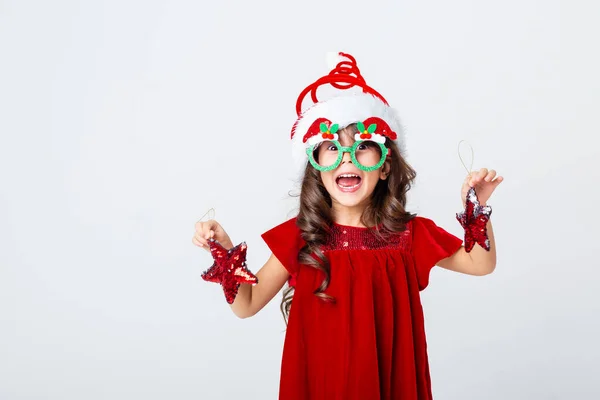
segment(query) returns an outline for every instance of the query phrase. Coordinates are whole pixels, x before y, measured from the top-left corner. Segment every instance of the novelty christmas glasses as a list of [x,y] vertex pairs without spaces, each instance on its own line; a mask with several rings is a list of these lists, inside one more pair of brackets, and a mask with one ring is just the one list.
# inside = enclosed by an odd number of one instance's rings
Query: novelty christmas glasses
[[325,122],[319,123],[320,135],[313,136],[310,144],[306,151],[309,161],[314,168],[320,171],[329,171],[337,168],[340,164],[343,158],[343,154],[346,152],[350,153],[351,159],[354,165],[358,168],[364,171],[372,171],[381,167],[385,161],[389,151],[385,145],[385,137],[377,133],[377,123],[370,123],[366,128],[363,122],[356,123],[359,133],[355,133],[355,141],[353,145],[348,147],[340,145],[338,133],[338,124],[329,125]]

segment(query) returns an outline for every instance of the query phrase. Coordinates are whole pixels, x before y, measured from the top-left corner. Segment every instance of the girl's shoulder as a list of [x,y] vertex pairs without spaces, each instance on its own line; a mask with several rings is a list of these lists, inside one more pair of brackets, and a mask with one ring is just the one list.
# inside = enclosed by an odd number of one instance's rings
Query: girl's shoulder
[[304,245],[301,235],[300,229],[296,226],[296,216],[285,221],[263,233],[261,236],[272,252],[290,273],[292,281],[291,285],[294,285],[293,281],[298,271],[298,264],[297,260],[299,251]]
[[406,224],[408,229],[410,230],[414,237],[415,234],[419,235],[423,233],[445,231],[445,230],[438,225],[433,219],[424,216],[418,215],[414,215]]
[[419,289],[422,290],[428,285],[429,279],[429,271],[441,260],[451,255],[459,249],[463,243],[462,239],[449,232],[437,224],[430,218],[420,216],[416,216],[410,221],[409,225],[411,240],[411,251],[413,258],[419,284]]
[[273,227],[261,235],[261,236],[270,247],[282,247],[295,250],[302,248],[304,246],[304,242],[301,236],[301,232],[296,223],[298,217],[293,217]]
[[293,217],[273,227],[263,234],[264,235],[268,234],[271,235],[282,235],[290,238],[290,235],[299,236],[301,232],[296,223],[298,217]]
[[433,223],[433,220],[427,217],[421,215],[413,214],[412,218],[407,222],[407,226],[427,224]]

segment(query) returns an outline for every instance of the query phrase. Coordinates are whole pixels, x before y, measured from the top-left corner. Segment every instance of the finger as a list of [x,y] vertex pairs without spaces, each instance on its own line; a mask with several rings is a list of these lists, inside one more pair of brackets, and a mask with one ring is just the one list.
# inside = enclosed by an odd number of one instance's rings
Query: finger
[[208,224],[206,224],[203,228],[202,232],[202,236],[206,239],[208,239],[210,238],[211,226]]
[[486,168],[482,168],[475,174],[472,180],[472,186],[477,184],[481,182],[485,177],[487,175],[488,171]]
[[203,248],[204,246],[204,245],[195,235],[192,239],[193,244],[199,247]]
[[494,170],[490,170],[487,174],[484,179],[485,181],[490,182],[492,181],[496,174],[496,171]]
[[209,233],[210,237],[210,238],[214,238],[215,232],[212,230],[211,229]]
[[195,224],[195,230],[197,231],[201,231],[205,222],[201,221],[197,221]]
[[471,173],[467,173],[469,174],[465,177],[464,184],[471,185],[473,176],[473,175],[472,171]]
[[474,186],[478,183],[480,179],[479,177],[479,173],[473,173],[469,181],[469,186],[473,187]]
[[201,247],[207,247],[208,243],[206,238],[202,237],[204,236],[200,234],[196,234],[194,237],[197,242],[203,246]]

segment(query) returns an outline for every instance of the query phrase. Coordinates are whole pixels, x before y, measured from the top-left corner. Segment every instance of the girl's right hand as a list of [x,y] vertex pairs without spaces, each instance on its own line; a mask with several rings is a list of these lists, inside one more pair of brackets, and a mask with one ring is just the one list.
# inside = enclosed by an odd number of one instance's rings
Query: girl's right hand
[[214,239],[227,249],[234,247],[229,236],[222,227],[216,220],[209,220],[204,222],[197,222],[195,225],[195,232],[192,241],[195,245],[210,251],[208,244],[208,239]]

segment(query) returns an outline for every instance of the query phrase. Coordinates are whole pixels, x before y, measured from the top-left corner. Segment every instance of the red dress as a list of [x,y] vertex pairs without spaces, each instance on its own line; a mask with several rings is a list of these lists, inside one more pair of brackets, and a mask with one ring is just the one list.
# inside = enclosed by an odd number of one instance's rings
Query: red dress
[[290,272],[290,284],[295,287],[284,345],[281,369],[279,396],[280,400],[428,400],[432,398],[423,313],[419,294],[428,284],[430,270],[440,260],[451,255],[461,247],[462,240],[439,227],[430,219],[418,216],[406,224],[408,229],[386,242],[379,240],[366,228],[352,227],[335,224],[323,249],[330,262],[330,285],[325,292],[336,299],[335,304],[325,302],[312,293],[322,283],[323,275],[315,268],[298,264],[296,257],[304,243],[293,218],[261,235],[273,253]]

